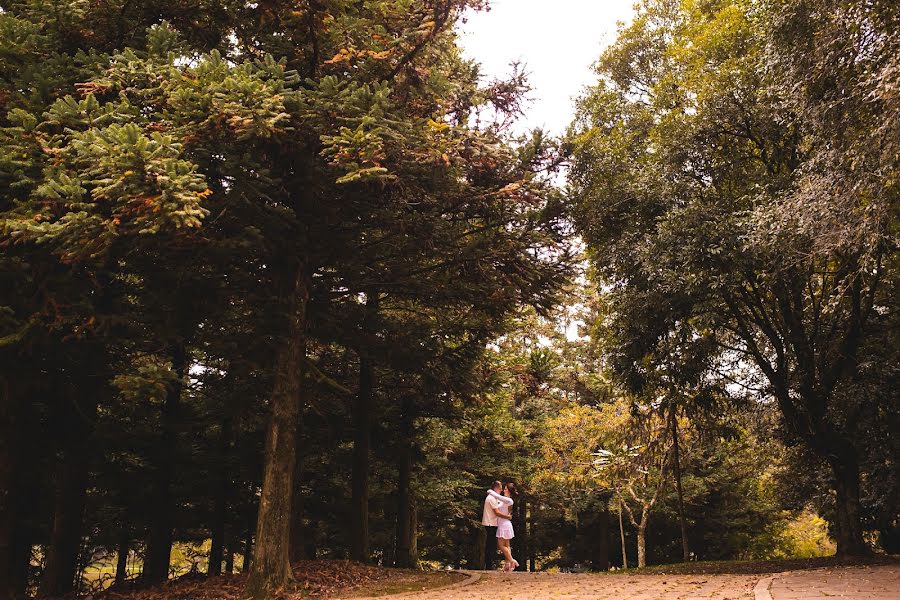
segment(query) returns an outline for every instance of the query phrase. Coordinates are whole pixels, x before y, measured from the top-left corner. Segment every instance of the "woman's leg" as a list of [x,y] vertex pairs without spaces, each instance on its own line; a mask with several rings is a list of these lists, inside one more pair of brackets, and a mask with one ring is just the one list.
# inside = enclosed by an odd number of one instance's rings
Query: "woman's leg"
[[506,539],[500,538],[498,542],[505,560],[504,571],[510,571],[514,560],[511,554],[510,542]]

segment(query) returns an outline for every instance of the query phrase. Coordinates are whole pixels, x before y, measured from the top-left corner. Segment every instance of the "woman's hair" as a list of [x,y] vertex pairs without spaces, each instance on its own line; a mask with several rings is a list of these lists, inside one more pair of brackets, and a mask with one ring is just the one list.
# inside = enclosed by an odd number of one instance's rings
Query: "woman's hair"
[[511,498],[515,498],[518,495],[515,484],[513,482],[509,482],[504,486],[509,490],[509,494]]

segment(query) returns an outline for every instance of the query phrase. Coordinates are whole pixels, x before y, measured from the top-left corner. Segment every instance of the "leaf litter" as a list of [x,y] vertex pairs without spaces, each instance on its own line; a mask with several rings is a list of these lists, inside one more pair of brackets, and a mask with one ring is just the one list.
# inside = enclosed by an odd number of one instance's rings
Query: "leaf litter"
[[[396,570],[340,560],[312,560],[299,562],[293,565],[294,584],[292,589],[283,591],[278,597],[283,600],[299,600],[309,598],[323,598],[350,591],[366,585],[388,579],[397,574]],[[209,578],[195,574],[188,574],[157,586],[146,588],[132,587],[128,589],[113,588],[92,596],[97,600],[240,600],[246,581],[246,574],[227,574]]]

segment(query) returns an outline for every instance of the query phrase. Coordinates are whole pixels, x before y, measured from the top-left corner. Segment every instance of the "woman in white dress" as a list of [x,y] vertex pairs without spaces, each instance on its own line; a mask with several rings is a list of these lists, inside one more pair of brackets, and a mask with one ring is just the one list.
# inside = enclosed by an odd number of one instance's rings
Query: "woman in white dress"
[[510,541],[514,536],[514,530],[511,521],[511,512],[514,501],[514,497],[517,495],[514,483],[510,482],[504,486],[502,496],[493,490],[489,490],[488,493],[502,504],[501,510],[495,510],[498,517],[498,521],[496,537],[498,538],[498,545],[505,559],[504,571],[511,571],[520,565],[512,556],[511,552]]

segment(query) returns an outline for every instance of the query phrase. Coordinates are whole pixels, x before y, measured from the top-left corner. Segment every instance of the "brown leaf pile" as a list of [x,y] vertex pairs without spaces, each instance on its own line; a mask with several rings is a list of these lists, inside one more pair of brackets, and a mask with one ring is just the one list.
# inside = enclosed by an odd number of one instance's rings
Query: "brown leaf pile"
[[[292,567],[296,586],[281,596],[284,600],[296,600],[313,597],[324,597],[348,591],[370,583],[391,577],[391,571],[385,568],[368,566],[348,561],[330,560],[299,561]],[[239,600],[246,581],[246,575],[236,574],[199,579],[189,575],[152,588],[121,590],[111,589],[96,596],[97,600]]]
[[330,595],[359,587],[366,584],[385,579],[391,576],[392,571],[386,568],[369,566],[349,561],[318,560],[314,561],[303,561],[295,564],[293,570],[294,575],[298,589],[304,590],[305,595],[320,596]]

